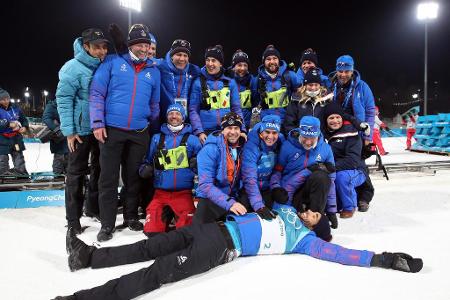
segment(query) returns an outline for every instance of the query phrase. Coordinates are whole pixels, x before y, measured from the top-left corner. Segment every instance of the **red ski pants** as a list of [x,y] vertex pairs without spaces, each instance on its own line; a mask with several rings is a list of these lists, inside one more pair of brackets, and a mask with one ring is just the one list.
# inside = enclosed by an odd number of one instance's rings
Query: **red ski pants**
[[415,133],[416,133],[416,129],[412,128],[408,128],[410,129],[407,129],[407,139],[406,141],[407,149],[410,149],[411,147],[411,140]]
[[380,155],[384,155],[385,154],[385,150],[383,146],[379,129],[374,129],[373,136],[373,141],[376,146],[378,149]]
[[144,226],[144,232],[166,232],[166,221],[162,221],[162,214],[164,206],[170,206],[175,215],[176,224],[175,225],[177,229],[192,223],[193,215],[195,211],[191,190],[184,190],[171,192],[159,189],[156,189],[153,199],[146,208],[147,217]]

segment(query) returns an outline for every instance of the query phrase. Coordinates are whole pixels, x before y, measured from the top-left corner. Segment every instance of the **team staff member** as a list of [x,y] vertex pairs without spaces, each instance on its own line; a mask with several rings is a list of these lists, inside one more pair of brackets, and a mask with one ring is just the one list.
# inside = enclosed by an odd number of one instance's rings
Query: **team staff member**
[[141,181],[139,180],[138,169],[146,153],[149,141],[149,127],[154,133],[159,127],[160,72],[147,56],[151,42],[147,28],[140,24],[135,24],[130,30],[127,40],[129,49],[128,53],[108,56],[95,73],[91,86],[90,99],[91,126],[94,130],[94,135],[100,143],[100,159],[101,171],[99,185],[100,216],[102,227],[97,237],[100,242],[112,239],[116,218],[118,197],[117,192],[121,161],[123,164],[123,181],[127,188],[126,200],[124,204],[124,223],[130,230],[141,231],[143,226],[138,219],[138,197]]

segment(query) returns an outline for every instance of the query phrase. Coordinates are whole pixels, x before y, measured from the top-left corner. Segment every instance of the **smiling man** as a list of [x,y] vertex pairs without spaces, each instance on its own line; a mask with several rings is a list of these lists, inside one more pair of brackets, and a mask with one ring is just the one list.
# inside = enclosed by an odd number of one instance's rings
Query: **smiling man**
[[100,215],[102,227],[97,237],[98,241],[105,241],[112,238],[115,226],[118,199],[117,190],[119,180],[120,164],[123,163],[123,178],[127,193],[124,205],[124,225],[134,231],[141,231],[143,226],[138,219],[138,194],[140,190],[141,181],[139,180],[138,169],[145,154],[149,143],[149,126],[155,133],[159,128],[160,72],[148,57],[151,42],[147,26],[140,24],[134,24],[130,30],[127,39],[128,53],[108,56],[95,73],[90,90],[90,119],[95,137],[100,143],[100,162],[101,170],[99,184],[99,193]]
[[278,159],[278,155],[284,138],[280,132],[281,122],[279,116],[273,115],[267,115],[251,130],[248,136],[248,140],[243,149],[242,176],[244,185],[244,189],[241,193],[240,198],[240,202],[244,204],[249,211],[253,210],[259,214],[262,218],[269,219],[274,217],[269,210],[272,206],[273,201],[270,188],[270,178]]
[[243,123],[242,117],[233,112],[228,112],[222,119],[221,124],[222,130],[211,133],[208,137],[202,149],[198,155],[198,170],[199,184],[195,194],[199,199],[198,205],[193,220],[193,224],[209,223],[223,218],[229,212],[239,215],[244,215],[247,211],[244,205],[239,202],[239,191],[241,187],[241,166],[242,162],[241,157],[242,148],[245,142],[244,138],[240,136]]
[[[69,266],[72,271],[90,267],[96,269],[147,261],[155,259],[154,263],[148,267],[109,281],[103,285],[77,292],[69,296],[55,298],[54,300],[107,300],[132,299],[159,288],[164,284],[176,282],[207,271],[240,257],[275,254],[304,254],[318,259],[353,266],[368,267],[378,267],[413,273],[419,272],[423,266],[422,259],[412,257],[405,253],[384,252],[378,255],[371,251],[349,249],[326,241],[331,239],[330,230],[326,216],[309,211],[299,214],[291,206],[277,205],[274,209],[275,219],[269,221],[261,218],[255,213],[250,213],[243,216],[229,216],[226,222],[222,222],[190,226],[131,244],[117,247],[106,247],[98,249],[93,246],[89,246],[75,236],[67,234],[67,242],[69,249]],[[262,279],[267,274],[262,274]]]
[[[221,119],[229,112],[234,112],[242,118],[241,104],[236,82],[232,79],[224,75],[224,70],[223,66],[224,60],[224,54],[221,44],[216,46],[207,48],[205,52],[205,65],[201,70],[200,76],[196,80],[193,85],[190,97],[189,110],[190,118],[194,133],[199,137],[203,145],[209,133],[221,129]],[[243,123],[241,130],[246,129]]]

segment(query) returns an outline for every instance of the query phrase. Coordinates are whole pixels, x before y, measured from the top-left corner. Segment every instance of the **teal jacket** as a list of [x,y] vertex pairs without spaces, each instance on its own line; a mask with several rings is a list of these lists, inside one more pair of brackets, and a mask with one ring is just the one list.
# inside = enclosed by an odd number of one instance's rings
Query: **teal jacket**
[[101,62],[100,59],[90,56],[83,48],[82,38],[77,38],[74,42],[74,58],[65,63],[59,72],[59,82],[57,88],[56,95],[57,107],[61,122],[60,129],[65,136],[76,134],[83,136],[93,133],[90,127],[89,110],[89,88],[93,74]]

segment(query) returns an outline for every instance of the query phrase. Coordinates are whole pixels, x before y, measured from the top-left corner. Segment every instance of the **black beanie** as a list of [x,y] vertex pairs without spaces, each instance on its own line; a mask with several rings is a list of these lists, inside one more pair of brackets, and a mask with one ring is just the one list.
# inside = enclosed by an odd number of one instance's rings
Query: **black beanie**
[[266,58],[269,56],[276,56],[280,61],[281,57],[280,52],[273,46],[275,45],[268,45],[263,53],[262,58],[262,62],[264,63]]
[[323,123],[326,127],[327,121],[327,119],[330,115],[335,114],[340,115],[343,119],[343,117],[345,113],[341,105],[335,102],[330,102],[332,103],[327,104],[324,109],[323,112]]
[[224,62],[224,58],[223,49],[221,45],[215,45],[217,46],[210,47],[206,49],[205,54],[205,59],[209,57],[210,57],[217,59],[223,66]]
[[231,67],[234,68],[236,64],[243,62],[247,63],[247,65],[250,65],[250,63],[248,55],[246,53],[239,49],[233,54]]
[[312,62],[316,65],[317,68],[318,64],[318,59],[317,55],[314,51],[313,49],[309,48],[305,50],[304,50],[301,57],[300,64],[300,65],[306,60],[308,60]]
[[242,127],[243,122],[242,118],[236,113],[234,112],[230,112],[226,114],[225,114],[222,119],[221,122],[221,128],[223,129],[229,126],[235,126]]
[[326,215],[322,214],[320,219],[318,223],[314,226],[313,231],[315,232],[316,236],[327,242],[331,241],[332,238],[330,226],[328,217]]
[[185,53],[189,56],[191,55],[191,47],[190,43],[186,40],[181,39],[177,39],[172,43],[170,51],[170,55],[171,57],[175,54],[180,52],[184,52]]
[[319,70],[315,68],[308,70],[306,74],[304,75],[303,84],[305,85],[309,83],[316,83],[321,84],[322,80],[321,81],[321,76]]
[[127,40],[127,44],[129,47],[136,44],[141,43],[146,43],[151,44],[151,42],[149,30],[147,26],[142,24],[134,24],[131,28],[128,34]]

